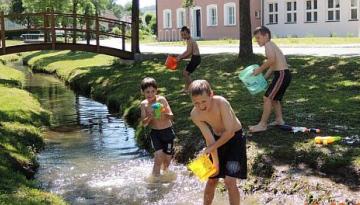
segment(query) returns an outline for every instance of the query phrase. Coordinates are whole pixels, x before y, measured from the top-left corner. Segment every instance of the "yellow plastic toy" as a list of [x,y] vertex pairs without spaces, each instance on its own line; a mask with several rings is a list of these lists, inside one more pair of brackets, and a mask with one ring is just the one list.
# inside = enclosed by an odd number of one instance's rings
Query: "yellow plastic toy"
[[198,157],[191,162],[189,163],[188,167],[200,180],[201,181],[205,181],[212,175],[216,173],[216,168],[212,163],[208,156],[203,154],[204,155],[199,155]]

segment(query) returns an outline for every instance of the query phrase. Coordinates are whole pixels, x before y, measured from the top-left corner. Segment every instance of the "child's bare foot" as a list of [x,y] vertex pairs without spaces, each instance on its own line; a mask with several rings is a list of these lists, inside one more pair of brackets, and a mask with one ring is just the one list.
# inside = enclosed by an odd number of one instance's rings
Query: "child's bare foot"
[[264,126],[260,124],[256,124],[258,125],[250,126],[249,127],[249,131],[252,132],[259,132],[266,131],[267,130],[267,126]]
[[269,122],[269,126],[276,126],[283,125],[286,123],[282,120],[280,121],[276,120],[274,121],[270,123]]

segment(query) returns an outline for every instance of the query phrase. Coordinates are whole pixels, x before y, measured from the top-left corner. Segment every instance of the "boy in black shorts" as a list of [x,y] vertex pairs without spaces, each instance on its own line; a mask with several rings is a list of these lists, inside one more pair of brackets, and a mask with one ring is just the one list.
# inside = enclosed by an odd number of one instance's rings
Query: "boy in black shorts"
[[254,76],[262,72],[269,67],[265,75],[265,79],[269,78],[274,73],[274,77],[263,98],[264,102],[263,109],[263,113],[260,122],[256,125],[248,127],[251,132],[257,132],[266,131],[268,124],[268,120],[271,114],[272,108],[274,108],[275,114],[275,121],[268,125],[281,125],[285,124],[282,113],[281,101],[285,92],[291,81],[291,76],[286,59],[282,52],[276,44],[271,41],[271,33],[269,29],[264,26],[260,26],[254,31],[254,35],[257,41],[260,46],[265,46],[265,52],[267,60],[258,68],[254,70]]
[[[141,90],[146,99],[141,102],[141,118],[143,126],[150,126],[151,130],[150,134],[152,145],[155,151],[154,156],[154,164],[152,174],[153,176],[158,177],[162,166],[163,171],[167,171],[173,154],[173,146],[174,142],[175,134],[173,130],[172,125],[173,114],[169,105],[165,97],[157,95],[157,86],[156,81],[152,78],[144,78],[141,83]],[[154,108],[151,106],[155,103],[160,103],[162,110],[161,115],[157,118],[154,114]]]
[[215,189],[218,182],[219,178],[224,178],[225,185],[229,195],[229,204],[234,205],[240,205],[240,194],[236,183],[236,179],[246,179],[247,175],[246,141],[245,137],[242,133],[242,127],[241,123],[235,114],[229,102],[223,96],[215,96],[209,84],[206,80],[195,80],[190,84],[189,91],[194,106],[191,112],[191,119],[200,130],[206,142],[207,148],[202,152],[205,154],[211,154],[211,158],[218,171],[208,179],[204,193],[204,204],[211,204],[214,197]]
[[183,92],[187,92],[190,84],[192,80],[191,79],[190,75],[198,66],[201,62],[201,59],[199,49],[197,44],[195,40],[194,41],[190,35],[190,29],[185,26],[181,28],[181,35],[182,39],[186,40],[187,48],[185,52],[177,57],[178,62],[183,59],[188,58],[191,56],[191,59],[186,68],[183,72],[183,74],[185,81],[185,87],[183,91]]

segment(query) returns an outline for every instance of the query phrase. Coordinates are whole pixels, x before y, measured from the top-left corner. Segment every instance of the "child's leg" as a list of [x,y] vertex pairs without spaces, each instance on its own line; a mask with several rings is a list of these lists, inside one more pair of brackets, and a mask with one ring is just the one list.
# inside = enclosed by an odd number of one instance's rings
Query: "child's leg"
[[260,121],[257,125],[253,126],[250,126],[250,131],[253,132],[265,131],[267,128],[267,123],[271,113],[272,109],[272,100],[269,98],[265,96],[263,98],[264,102],[263,107],[263,111],[262,116]]
[[229,204],[232,205],[239,205],[240,203],[240,194],[238,188],[236,184],[236,178],[228,176],[226,176],[224,181],[225,183],[225,185],[228,191],[229,197]]
[[167,154],[163,152],[162,155],[163,153],[163,161],[162,166],[163,164],[162,169],[163,171],[167,171],[171,161],[172,157],[172,156]]
[[218,181],[218,179],[208,179],[208,181],[207,181],[204,193],[204,203],[202,204],[207,205],[211,205],[214,197],[215,191]]
[[152,174],[153,176],[158,177],[160,175],[160,171],[163,160],[162,153],[163,155],[163,151],[161,150],[159,150],[154,153],[154,162]]
[[275,119],[276,123],[278,123],[280,125],[284,124],[284,122],[282,114],[282,107],[280,101],[278,101],[274,100],[273,102],[272,100],[272,104],[274,108],[275,114]]
[[187,91],[190,84],[191,84],[192,80],[190,76],[190,73],[188,71],[184,70],[183,72],[183,76],[185,80],[185,86],[184,90]]

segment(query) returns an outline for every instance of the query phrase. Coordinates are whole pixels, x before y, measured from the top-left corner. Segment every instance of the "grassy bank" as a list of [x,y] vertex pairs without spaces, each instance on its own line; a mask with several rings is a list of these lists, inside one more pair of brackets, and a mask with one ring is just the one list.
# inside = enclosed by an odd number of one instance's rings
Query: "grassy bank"
[[[175,129],[177,134],[176,145],[176,157],[178,161],[185,162],[191,158],[195,152],[205,145],[199,131],[189,119],[189,113],[192,107],[189,97],[180,93],[183,83],[181,71],[169,72],[163,65],[166,55],[149,55],[145,57],[150,60],[132,64],[116,61],[111,57],[80,52],[62,51],[64,52],[37,52],[24,58],[34,70],[56,74],[79,92],[86,94],[109,105],[112,110],[118,111],[126,116],[135,128],[139,114],[138,106],[141,99],[139,84],[143,77],[151,76],[156,79],[160,87],[160,93],[166,96],[175,114]],[[350,136],[359,134],[360,128],[358,117],[360,113],[360,58],[313,57],[289,56],[289,61],[293,75],[293,80],[284,100],[284,108],[285,120],[292,125],[314,127],[319,128],[323,131],[322,135],[333,135]],[[266,181],[248,180],[253,184],[248,186],[249,192],[257,189],[256,183],[261,183],[263,188],[272,178],[277,165],[286,165],[294,168],[299,167],[314,171],[313,173],[343,184],[354,190],[359,186],[360,168],[360,147],[338,144],[325,147],[316,146],[313,141],[313,136],[301,134],[292,134],[273,128],[266,132],[257,134],[248,138],[248,153],[250,177],[262,177]],[[263,62],[262,56],[239,60],[236,55],[229,54],[204,55],[201,66],[193,75],[194,79],[204,78],[210,81],[216,94],[225,96],[231,103],[237,115],[245,127],[255,123],[259,120],[262,110],[262,95],[251,96],[238,79],[237,75],[246,65]],[[143,136],[147,131],[138,126],[136,135],[140,145],[149,148],[150,144]],[[185,65],[183,61],[181,68]]]
[[64,204],[64,202],[57,197],[49,193],[44,192],[38,189],[36,182],[32,180],[38,165],[35,158],[35,154],[44,147],[44,143],[41,135],[41,131],[40,127],[44,125],[49,125],[50,116],[48,112],[42,109],[38,101],[32,97],[30,93],[17,88],[23,84],[25,78],[22,72],[15,70],[0,63],[0,142],[0,204]]

